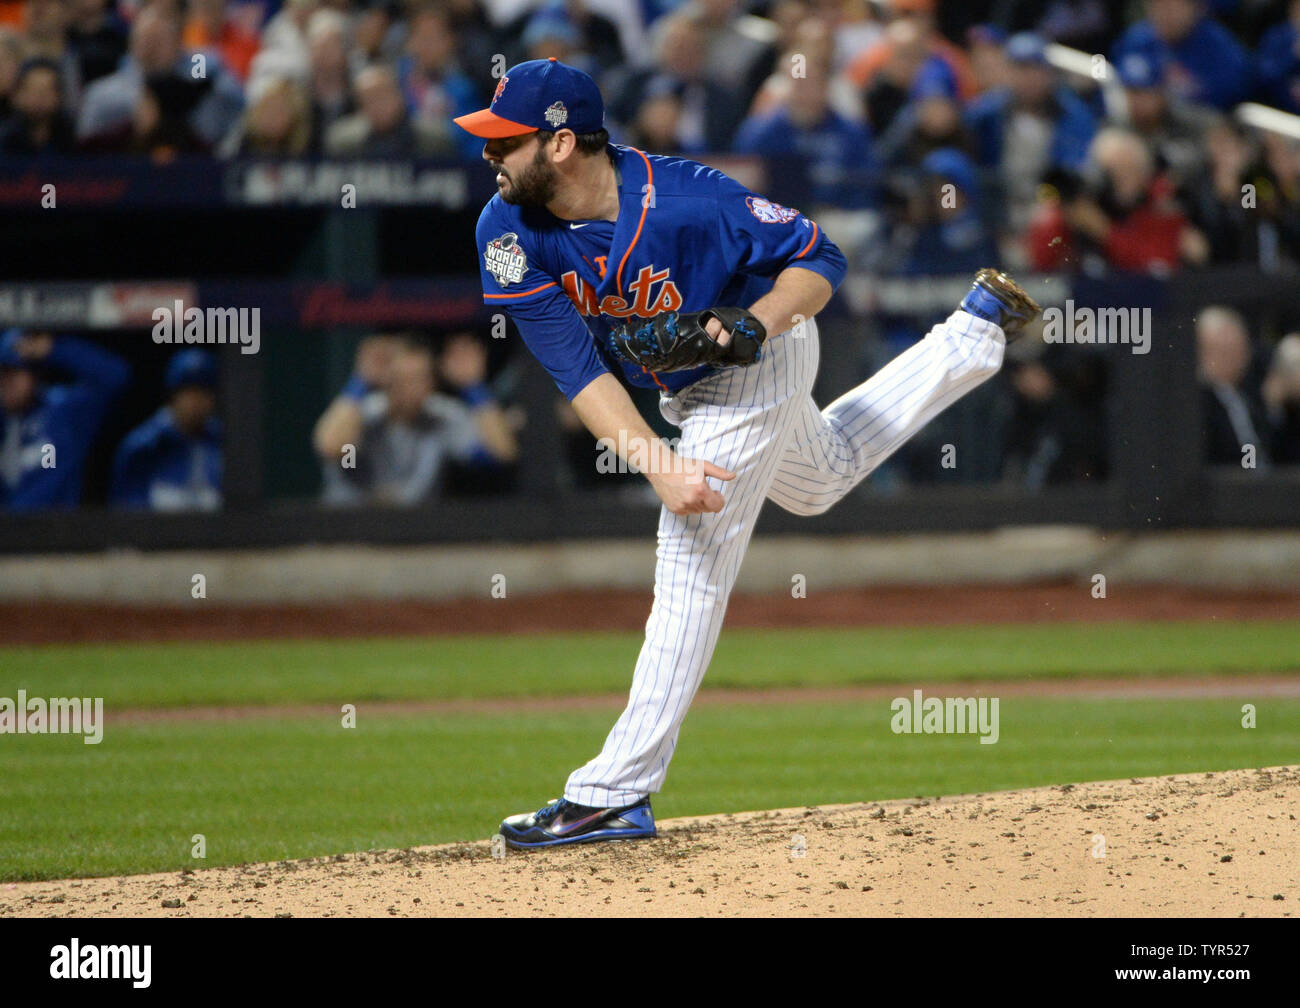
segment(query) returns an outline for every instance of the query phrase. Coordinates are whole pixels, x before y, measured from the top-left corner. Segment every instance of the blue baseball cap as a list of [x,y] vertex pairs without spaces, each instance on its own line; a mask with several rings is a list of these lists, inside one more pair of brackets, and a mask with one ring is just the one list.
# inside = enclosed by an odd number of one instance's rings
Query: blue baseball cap
[[977,187],[976,170],[972,161],[962,152],[954,148],[939,148],[929,153],[920,164],[921,171],[925,174],[950,181],[961,191],[974,196]]
[[1117,68],[1120,81],[1124,87],[1132,89],[1156,89],[1163,85],[1165,73],[1164,62],[1158,53],[1130,52],[1121,59]]
[[958,83],[950,67],[941,57],[931,56],[923,63],[914,80],[909,96],[910,100],[919,102],[934,97],[940,97],[957,100],[958,96]]
[[1005,52],[1009,60],[1015,63],[1047,65],[1046,48],[1046,43],[1042,36],[1035,33],[1026,31],[1015,34],[1008,39]]
[[204,351],[196,349],[189,349],[177,353],[169,361],[165,375],[165,387],[168,392],[173,392],[182,387],[194,385],[215,390],[218,384],[218,371],[216,362],[212,355]]
[[599,89],[591,76],[552,57],[524,62],[512,67],[499,81],[489,108],[457,117],[453,121],[471,134],[484,138],[499,138],[523,135],[540,130],[554,131],[566,128],[577,134],[592,133],[604,128],[604,106]]

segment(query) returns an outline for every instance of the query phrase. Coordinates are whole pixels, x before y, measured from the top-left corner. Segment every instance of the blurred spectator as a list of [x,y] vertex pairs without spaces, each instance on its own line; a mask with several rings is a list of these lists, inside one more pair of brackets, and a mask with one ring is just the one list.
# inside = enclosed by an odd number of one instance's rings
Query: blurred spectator
[[235,131],[223,141],[223,156],[296,158],[304,156],[309,151],[312,129],[311,117],[306,90],[295,81],[286,79],[272,80],[263,78],[255,88],[250,89],[248,107]]
[[812,21],[800,34],[806,44],[804,74],[792,77],[783,100],[773,110],[761,116],[752,116],[741,125],[734,148],[738,152],[768,156],[795,155],[807,166],[813,201],[822,204],[858,210],[873,205],[879,175],[866,129],[829,108],[829,70],[832,47],[828,32],[819,22]]
[[526,417],[519,407],[503,410],[488,382],[488,355],[482,341],[471,332],[457,332],[447,337],[437,358],[438,388],[454,395],[472,409],[480,446],[467,459],[453,458],[449,460],[450,490],[454,492],[495,492],[509,487],[511,470],[519,455],[517,434],[525,425]]
[[360,14],[355,27],[354,45],[350,52],[351,67],[354,74],[372,63],[392,63],[400,56],[405,34],[404,26],[401,20],[403,10],[401,4],[394,0],[369,4]]
[[420,7],[411,15],[405,53],[397,67],[406,103],[414,122],[423,126],[430,133],[442,133],[449,143],[459,147],[462,156],[471,161],[480,161],[483,140],[451,125],[452,118],[477,110],[482,104],[474,85],[456,64],[456,39],[447,14],[437,6]]
[[1234,310],[1220,305],[1202,309],[1196,320],[1196,330],[1199,378],[1202,390],[1204,459],[1209,463],[1242,467],[1248,445],[1254,448],[1256,470],[1269,468],[1267,429],[1261,405],[1243,386],[1251,361],[1251,342],[1244,318]]
[[[358,372],[317,422],[313,441],[322,462],[327,504],[359,504],[367,501],[411,505],[437,496],[447,462],[498,464],[513,461],[517,451],[513,432],[486,385],[486,355],[477,339],[459,336],[449,340],[441,365],[449,382],[460,387],[460,398],[435,392],[435,362],[431,350],[417,343],[381,344],[379,350],[358,350]],[[361,372],[365,366],[383,385],[373,391]]]
[[1039,184],[1050,169],[1076,169],[1083,163],[1096,128],[1094,117],[1085,104],[1058,79],[1046,59],[1044,41],[1036,35],[1024,33],[1012,37],[1006,45],[1010,68],[1010,86],[984,95],[971,104],[967,120],[975,138],[977,164],[996,171],[1002,185],[1011,229],[1018,232],[1027,224]]
[[679,89],[674,82],[664,76],[650,80],[643,93],[642,99],[634,120],[625,130],[620,142],[654,153],[667,154],[681,153],[678,138],[681,130],[682,102]]
[[1130,27],[1113,47],[1111,62],[1119,67],[1130,54],[1140,53],[1168,64],[1170,84],[1175,93],[1186,100],[1226,110],[1249,97],[1253,84],[1250,56],[1230,32],[1210,16],[1204,0],[1145,0],[1146,18]]
[[74,100],[80,94],[82,86],[77,56],[70,44],[68,35],[69,13],[67,0],[28,0],[25,39],[25,57],[30,58],[45,58],[55,63],[61,76],[63,92]]
[[604,69],[625,63],[618,27],[607,18],[589,9],[582,0],[552,0],[523,15],[504,31],[509,36],[519,36],[525,59],[555,58],[570,65],[577,66],[597,78]]
[[347,52],[347,21],[338,11],[324,8],[314,14],[308,26],[308,40],[310,56],[309,94],[310,98],[311,136],[309,147],[313,154],[323,153],[326,134],[333,125],[356,111],[351,89]]
[[1029,233],[1029,251],[1036,269],[1054,270],[1081,255],[1094,255],[1115,269],[1164,274],[1184,263],[1201,264],[1209,258],[1209,248],[1204,236],[1190,222],[1175,198],[1170,180],[1156,171],[1154,156],[1140,137],[1130,131],[1109,127],[1099,132],[1090,149],[1090,184],[1084,192],[1042,205]]
[[[443,0],[443,7],[451,21],[457,40],[457,50],[460,68],[470,77],[477,93],[491,96],[498,82],[493,72],[499,72],[499,63],[493,58],[504,50],[497,31],[493,26],[480,0]],[[601,66],[614,66],[620,61],[616,59]]]
[[115,71],[127,50],[127,27],[112,7],[111,0],[68,0],[68,12],[67,43],[76,60],[80,85],[83,89],[90,83]]
[[1156,157],[1158,170],[1166,173],[1177,188],[1192,182],[1202,175],[1206,164],[1204,138],[1209,126],[1219,117],[1205,107],[1191,105],[1181,99],[1170,96],[1165,87],[1165,69],[1158,57],[1137,52],[1127,55],[1117,69],[1117,75],[1124,90],[1125,102],[1124,124],[1146,140]]
[[976,94],[982,94],[1010,86],[1010,69],[1005,50],[1006,34],[995,25],[976,25],[967,32],[967,40],[972,76],[974,80]]
[[1294,142],[1270,133],[1258,139],[1230,120],[1225,119],[1210,126],[1202,140],[1209,159],[1207,170],[1185,189],[1192,221],[1207,235],[1214,263],[1253,262],[1265,270],[1275,271],[1283,261],[1300,262],[1300,162]]
[[187,82],[172,75],[163,74],[147,78],[140,89],[131,119],[111,129],[92,135],[82,143],[82,149],[91,153],[142,154],[159,163],[165,163],[179,154],[208,154],[212,148],[190,125],[197,91]]
[[[781,55],[773,72],[762,85],[750,104],[749,119],[764,117],[788,102],[795,81],[814,71],[824,80],[828,106],[841,118],[857,123],[865,117],[860,97],[842,76],[831,71],[834,61],[834,40],[826,21],[818,17],[805,17],[800,23],[783,29]],[[807,9],[807,4],[802,0],[792,5],[799,9]]]
[[[768,9],[767,16],[775,28],[775,36],[774,43],[778,51],[783,54],[798,51],[797,37],[800,27],[814,19],[829,31],[832,26],[820,17],[814,18],[812,4],[807,0],[775,0]],[[777,61],[771,77],[778,77],[789,71],[789,64],[784,64],[784,56]]]
[[[1208,161],[1202,174],[1183,188],[1190,218],[1206,237],[1213,263],[1247,262],[1259,260],[1259,229],[1268,222],[1261,213],[1258,200],[1260,188],[1268,205],[1272,194],[1271,184],[1263,175],[1264,169],[1257,146],[1241,127],[1226,118],[1209,126],[1201,141]],[[1248,185],[1255,190],[1256,199],[1252,201],[1245,198]]]
[[938,81],[920,82],[907,105],[901,110],[884,136],[880,137],[876,147],[880,157],[888,169],[903,173],[915,172],[921,162],[930,152],[943,148],[954,148],[970,155],[975,147],[973,137],[964,124],[961,110],[948,88]]
[[288,69],[296,70],[300,75],[305,74],[309,60],[309,48],[307,40],[307,26],[312,16],[320,7],[319,0],[284,0],[279,12],[266,23],[261,35],[259,56],[272,61],[276,67],[282,71]]
[[58,66],[49,58],[40,57],[27,61],[20,72],[13,97],[14,112],[8,121],[0,127],[0,154],[27,155],[42,153],[69,153],[76,149],[75,132],[71,118],[64,108],[61,79]]
[[[967,155],[956,149],[935,149],[910,170],[893,174],[886,204],[884,240],[870,243],[863,265],[872,272],[898,276],[939,276],[981,269],[981,264],[997,260],[995,237],[983,219],[980,188],[975,167]],[[891,357],[912,345],[947,314],[947,310],[919,309],[878,313],[882,336]]]
[[1260,39],[1257,51],[1257,62],[1260,90],[1263,100],[1292,113],[1300,114],[1300,0],[1289,0],[1286,20],[1268,29]]
[[745,115],[747,97],[732,86],[707,79],[705,23],[687,8],[663,18],[653,27],[655,66],[638,70],[624,68],[611,74],[606,90],[614,97],[608,107],[611,116],[623,125],[635,122],[639,108],[648,95],[661,95],[670,89],[678,96],[679,106],[674,151],[683,154],[729,150],[737,128]]
[[900,19],[891,23],[887,30],[883,62],[864,86],[863,99],[867,117],[876,135],[883,136],[892,127],[898,115],[916,95],[918,86],[928,88],[930,92],[945,91],[951,97],[955,97],[958,89],[955,76],[950,66],[940,57],[932,53],[929,40],[921,26],[912,19]]
[[[648,29],[664,14],[679,8],[682,0],[638,0],[631,2],[624,0],[545,0],[556,5],[563,2],[582,33],[584,49],[593,56],[597,55],[595,48],[604,44],[590,33],[581,20],[573,15],[574,9],[580,7],[607,20],[617,28],[621,58],[615,61],[639,66],[649,62]],[[489,0],[478,0],[486,4]]]
[[325,147],[327,154],[334,157],[365,157],[386,158],[413,157],[455,153],[457,148],[449,134],[448,124],[437,126],[425,120],[413,120],[407,108],[394,70],[387,66],[375,65],[364,69],[355,76],[354,85],[359,111],[337,122],[326,134]]
[[998,256],[995,238],[985,227],[981,211],[981,197],[975,167],[967,155],[957,149],[938,149],[927,154],[920,163],[920,185],[911,199],[906,233],[910,240],[899,271],[906,274],[928,276],[976,271],[985,263],[997,261]]
[[[79,505],[87,459],[107,410],[130,381],[130,369],[119,357],[94,345],[69,337],[10,329],[0,336],[0,506],[9,511],[30,511],[48,508],[71,508]],[[43,380],[52,372],[64,374],[68,381]]]
[[[896,0],[890,7],[893,17],[881,40],[858,55],[847,67],[845,74],[860,92],[868,95],[879,75],[892,65],[893,69],[887,72],[895,85],[908,90],[922,67],[933,73],[939,72],[953,84],[956,98],[964,102],[970,100],[976,92],[976,84],[966,53],[943,36],[936,28],[934,16],[935,0]],[[873,111],[872,125],[878,132],[888,125],[877,120]],[[941,69],[930,66],[930,56],[943,64]],[[901,54],[896,51],[902,45],[912,52]]]
[[93,83],[85,93],[78,123],[78,134],[83,140],[121,129],[141,116],[141,96],[147,78],[153,85],[164,121],[173,109],[188,109],[184,116],[189,130],[207,144],[215,144],[230,131],[243,108],[243,95],[237,81],[213,61],[207,64],[205,76],[194,78],[195,65],[180,45],[180,22],[156,3],[140,11],[132,26],[128,56],[116,72]]
[[217,363],[210,353],[196,348],[179,351],[169,362],[165,376],[168,403],[124,438],[115,455],[109,499],[110,506],[158,511],[219,510],[222,502],[222,426],[216,415],[218,376]]
[[884,25],[876,5],[870,0],[811,0],[812,13],[821,20],[831,32],[835,45],[833,69],[837,76],[842,76],[853,59],[880,41],[884,31]]
[[1279,252],[1283,252],[1294,262],[1300,260],[1300,141],[1280,134],[1265,131],[1260,138],[1263,152],[1260,181],[1255,188],[1256,204],[1262,218],[1260,236],[1260,264],[1266,268],[1276,268]]
[[235,19],[228,14],[226,0],[190,0],[190,14],[183,33],[182,41],[189,49],[200,50],[217,55],[223,65],[241,81],[247,80],[251,64],[261,45],[260,40]]
[[1272,461],[1279,465],[1300,465],[1300,334],[1293,333],[1284,337],[1275,347],[1262,390],[1262,396],[1272,433]]
[[747,4],[739,0],[695,0],[689,7],[698,13],[698,24],[704,29],[707,51],[705,75],[712,83],[739,88],[742,95],[751,96],[756,93],[764,80],[772,73],[777,55],[777,27],[769,20],[746,13]]

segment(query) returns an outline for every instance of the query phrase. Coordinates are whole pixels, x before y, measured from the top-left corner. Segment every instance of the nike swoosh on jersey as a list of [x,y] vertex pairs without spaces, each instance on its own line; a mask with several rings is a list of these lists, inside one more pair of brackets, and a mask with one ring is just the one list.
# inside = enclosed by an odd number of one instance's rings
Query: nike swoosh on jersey
[[570,223],[570,229],[576,230],[588,226],[587,222],[583,224],[578,224]]

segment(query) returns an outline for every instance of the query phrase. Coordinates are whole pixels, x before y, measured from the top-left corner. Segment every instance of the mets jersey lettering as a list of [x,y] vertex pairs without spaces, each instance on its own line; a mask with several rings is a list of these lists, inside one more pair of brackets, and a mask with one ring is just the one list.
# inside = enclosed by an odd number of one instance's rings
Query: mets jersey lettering
[[[635,296],[631,306],[622,298],[612,294],[598,300],[595,288],[582,280],[575,271],[569,270],[561,278],[561,286],[581,315],[588,317],[604,315],[620,318],[635,316],[648,318],[660,313],[679,309],[684,301],[676,285],[669,278],[671,272],[667,269],[656,271],[653,265],[640,268],[636,278],[629,285],[629,289]],[[662,283],[657,292],[655,285]]]

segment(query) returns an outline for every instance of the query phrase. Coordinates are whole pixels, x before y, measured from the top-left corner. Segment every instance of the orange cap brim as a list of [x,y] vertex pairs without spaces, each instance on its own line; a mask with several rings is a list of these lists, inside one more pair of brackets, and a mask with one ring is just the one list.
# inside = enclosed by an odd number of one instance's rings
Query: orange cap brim
[[483,138],[503,138],[537,132],[536,128],[505,119],[496,115],[489,109],[485,109],[454,118],[453,122],[473,135]]

